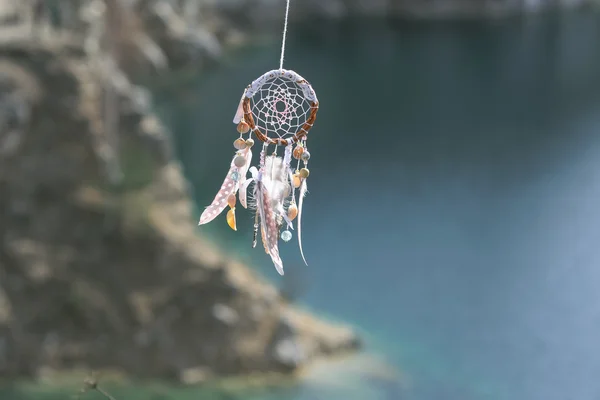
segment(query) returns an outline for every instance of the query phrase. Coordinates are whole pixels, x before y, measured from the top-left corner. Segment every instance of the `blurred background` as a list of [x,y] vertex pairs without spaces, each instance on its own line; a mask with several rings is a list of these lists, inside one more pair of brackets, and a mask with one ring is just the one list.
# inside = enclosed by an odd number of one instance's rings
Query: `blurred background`
[[196,226],[199,214],[212,200],[227,171],[237,133],[231,121],[244,87],[264,72],[278,67],[285,0],[0,0],[0,399],[59,400],[80,394],[84,398],[189,400],[193,399],[320,400],[596,400],[600,398],[600,247],[600,12],[594,0],[369,0],[292,0],[285,66],[310,80],[320,99],[320,110],[307,144],[311,152],[310,192],[304,204],[303,237],[308,266],[303,265],[295,240],[280,245],[287,275],[279,277],[265,252],[251,248],[253,215],[239,208],[237,233],[228,228],[223,214],[209,225]]

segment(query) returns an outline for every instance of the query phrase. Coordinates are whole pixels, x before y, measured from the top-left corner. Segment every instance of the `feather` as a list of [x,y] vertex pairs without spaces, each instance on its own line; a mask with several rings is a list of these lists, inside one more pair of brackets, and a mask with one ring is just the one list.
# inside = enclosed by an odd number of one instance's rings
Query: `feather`
[[264,172],[263,174],[262,181],[268,192],[272,202],[273,207],[279,214],[279,205],[283,206],[285,198],[289,196],[290,192],[290,185],[287,179],[287,169],[282,158],[275,156],[268,156],[265,160]]
[[290,166],[292,155],[292,148],[293,146],[291,144],[286,147],[285,151],[284,160],[285,172],[288,176],[288,184],[290,185],[292,198],[294,195],[294,189],[292,185],[293,181],[293,175],[292,170]]
[[205,209],[200,218],[199,225],[202,225],[210,222],[218,216],[226,207],[228,203],[227,202],[229,196],[237,191],[239,183],[233,180],[231,176],[234,171],[237,171],[239,175],[246,174],[249,164],[248,155],[249,153],[251,158],[251,153],[249,148],[243,150],[242,154],[246,159],[246,163],[243,167],[239,168],[235,166],[233,159],[232,159],[228,173],[220,189],[216,195],[212,203]]
[[253,180],[253,178],[247,179],[246,175],[250,166],[252,158],[252,151],[249,147],[244,150],[244,155],[246,159],[246,163],[240,170],[240,178],[238,183],[239,191],[239,200],[241,205],[245,208],[247,208],[247,189],[249,185]]
[[284,159],[284,164],[286,168],[286,170],[290,170],[290,164],[292,156],[293,145],[291,144],[287,146],[286,146],[285,150]]
[[261,227],[261,238],[263,245],[266,254],[269,254],[269,250],[267,246],[267,241],[265,231],[265,229]]
[[[255,183],[254,190],[257,209],[261,222],[261,236],[266,251],[270,256],[279,274],[283,275],[283,265],[279,255],[278,244],[279,234],[278,217],[283,209],[283,203],[285,199],[289,194],[290,186],[287,180],[287,172],[282,158],[275,156],[269,156],[265,158],[264,165],[260,172],[255,179]],[[253,176],[257,171],[252,171]]]
[[298,212],[297,233],[300,252],[304,262],[308,267],[303,251],[301,233],[301,222],[303,203],[304,198],[307,192],[307,183],[305,178],[301,184],[299,198]]
[[230,195],[235,192],[237,184],[231,177],[232,173],[238,169],[233,165],[232,165],[220,189],[216,195],[212,203],[205,209],[200,218],[199,225],[202,225],[210,222],[220,214],[226,207],[228,203],[227,200]]
[[240,203],[244,208],[248,208],[247,199],[247,190],[249,185],[253,182],[254,182],[254,178],[250,178],[250,179],[245,180],[245,182],[240,185],[239,192],[239,199]]
[[239,185],[243,184],[246,180],[246,178],[252,159],[252,151],[250,147],[247,147],[243,150],[242,155],[244,157],[246,161],[243,167],[242,166],[239,170],[240,175],[239,180]]
[[250,175],[251,173],[251,178],[247,179],[241,186],[240,184],[240,195],[239,193],[240,202],[244,208],[248,208],[251,204],[248,204],[247,195],[247,190],[250,184],[257,181],[258,175],[258,171],[256,167],[252,167],[249,169]]
[[232,123],[237,124],[242,120],[244,114],[243,107],[243,103],[246,92],[245,90],[241,98],[237,109]]
[[272,201],[266,188],[261,179],[258,179],[255,185],[255,195],[257,206],[257,211],[259,214],[261,226],[261,235],[266,252],[268,252],[277,271],[280,275],[284,275],[282,260],[279,255],[278,244],[278,229],[274,211],[272,205]]
[[282,216],[289,228],[293,230],[293,224],[292,222],[285,211],[283,207],[283,204],[279,204],[277,209],[279,214]]

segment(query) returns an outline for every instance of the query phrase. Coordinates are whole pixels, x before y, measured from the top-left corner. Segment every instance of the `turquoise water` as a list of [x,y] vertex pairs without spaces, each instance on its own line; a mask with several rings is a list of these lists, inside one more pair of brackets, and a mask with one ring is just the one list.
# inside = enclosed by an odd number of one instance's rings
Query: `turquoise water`
[[[322,104],[314,130],[310,132],[311,174],[303,227],[308,266],[303,266],[295,241],[281,247],[287,276],[279,278],[264,252],[250,249],[252,224],[249,212],[238,215],[238,232],[229,231],[223,217],[203,228],[237,257],[252,264],[309,308],[351,322],[367,333],[367,350],[400,369],[403,380],[348,379],[348,388],[361,387],[364,393],[356,398],[435,400],[592,400],[600,398],[600,246],[600,19],[594,14],[571,14],[561,18],[550,16],[523,21],[459,23],[354,22],[292,28],[285,65],[311,80]],[[160,106],[177,135],[178,149],[200,209],[210,203],[227,169],[236,132],[231,122],[242,88],[265,71],[278,67],[278,42],[240,51],[177,98]],[[347,399],[349,390],[337,388],[325,396],[301,386],[276,393],[274,399]]]

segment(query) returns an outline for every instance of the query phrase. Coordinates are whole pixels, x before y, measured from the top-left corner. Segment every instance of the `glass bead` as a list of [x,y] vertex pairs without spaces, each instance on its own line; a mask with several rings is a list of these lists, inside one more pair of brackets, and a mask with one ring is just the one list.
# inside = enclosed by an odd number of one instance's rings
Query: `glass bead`
[[295,219],[298,214],[298,209],[296,205],[297,204],[291,204],[288,209],[288,210],[287,214],[289,219],[292,221]]
[[292,237],[292,233],[288,230],[287,230],[281,233],[281,239],[286,242],[290,241]]
[[310,157],[310,154],[308,150],[303,150],[305,151],[301,154],[300,159],[305,162],[309,161]]

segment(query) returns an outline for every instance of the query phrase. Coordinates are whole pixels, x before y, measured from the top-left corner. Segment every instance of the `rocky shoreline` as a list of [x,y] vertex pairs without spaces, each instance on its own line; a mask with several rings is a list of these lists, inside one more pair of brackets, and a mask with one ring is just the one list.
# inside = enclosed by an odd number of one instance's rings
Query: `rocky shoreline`
[[150,74],[218,56],[225,37],[219,37],[218,28],[203,36],[197,28],[202,22],[187,23],[160,1],[139,1],[136,9],[127,8],[115,0],[75,2],[63,1],[72,7],[58,29],[55,22],[45,25],[44,13],[35,14],[30,25],[23,11],[3,5],[0,51],[0,311],[0,378],[39,377],[50,370],[97,369],[119,370],[130,376],[169,379],[192,384],[220,377],[259,373],[290,373],[316,359],[358,350],[361,341],[350,328],[325,322],[287,303],[279,292],[233,258],[219,252],[197,233],[188,185],[173,154],[170,134],[151,112],[148,92],[132,83],[140,71]]

